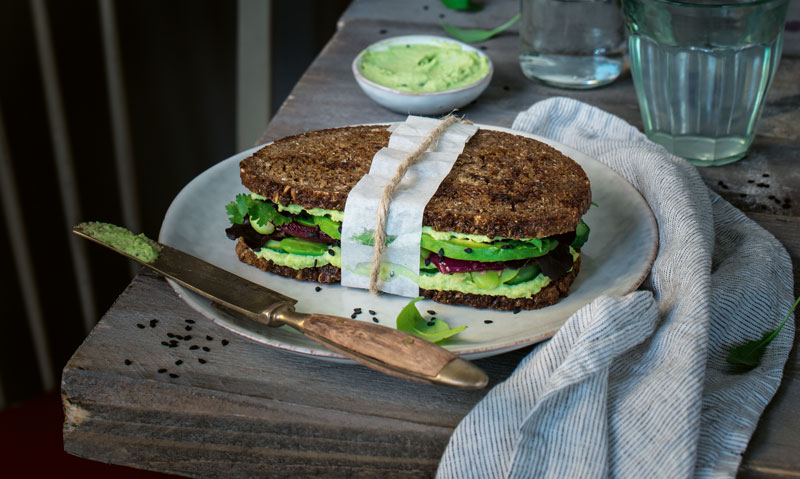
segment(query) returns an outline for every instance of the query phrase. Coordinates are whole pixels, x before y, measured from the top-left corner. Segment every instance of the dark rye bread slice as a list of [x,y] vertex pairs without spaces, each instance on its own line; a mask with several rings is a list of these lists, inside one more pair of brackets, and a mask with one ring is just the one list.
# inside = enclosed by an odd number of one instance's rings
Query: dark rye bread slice
[[[510,298],[502,296],[472,294],[449,290],[430,290],[420,289],[420,295],[440,303],[471,306],[477,308],[487,308],[506,311],[539,309],[556,303],[563,297],[567,296],[569,288],[579,271],[581,259],[579,256],[571,270],[559,279],[550,283],[531,298]],[[239,238],[236,245],[236,252],[241,261],[265,271],[296,279],[324,283],[341,282],[341,270],[335,266],[329,265],[299,269],[278,265],[271,261],[257,257],[253,251],[246,245],[243,239]]]
[[[588,177],[579,165],[555,149],[533,139],[493,130],[480,129],[470,140],[424,211],[423,224],[436,230],[516,238],[545,237],[573,231],[592,201]],[[348,193],[369,169],[374,154],[388,143],[390,134],[386,125],[347,127],[314,131],[277,140],[239,163],[243,186],[282,205],[296,204],[306,208],[319,208],[343,211]]]

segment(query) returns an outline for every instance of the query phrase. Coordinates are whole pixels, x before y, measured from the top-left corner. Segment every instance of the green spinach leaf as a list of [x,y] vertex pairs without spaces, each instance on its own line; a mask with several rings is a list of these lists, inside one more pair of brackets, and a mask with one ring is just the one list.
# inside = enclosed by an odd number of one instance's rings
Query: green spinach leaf
[[439,319],[424,320],[414,304],[424,298],[420,296],[411,300],[398,315],[396,325],[397,329],[404,331],[435,343],[442,341],[466,329],[465,325],[460,327],[451,329],[447,323]]
[[441,26],[449,35],[458,40],[467,43],[475,43],[487,40],[510,27],[519,20],[521,14],[517,14],[510,20],[504,24],[492,30],[476,29],[463,29],[451,26],[442,22]]
[[798,297],[794,304],[778,327],[773,331],[765,333],[760,340],[753,340],[732,349],[727,358],[727,362],[737,365],[753,368],[759,365],[762,357],[768,344],[775,338],[785,324],[792,313],[800,302],[800,297]]

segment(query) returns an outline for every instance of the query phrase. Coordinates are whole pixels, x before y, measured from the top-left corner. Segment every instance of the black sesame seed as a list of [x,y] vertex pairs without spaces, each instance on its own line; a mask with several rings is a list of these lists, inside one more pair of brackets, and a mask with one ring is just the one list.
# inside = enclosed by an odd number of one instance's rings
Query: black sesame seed
[[761,175],[763,176],[761,177],[766,177],[764,178],[771,176],[767,173],[765,173]]
[[164,341],[162,341],[161,344],[165,346],[170,346],[170,344],[168,342]]
[[169,338],[173,338],[176,336],[172,333],[167,333],[167,337]]
[[351,319],[356,319],[357,315],[358,314],[354,313],[350,315]]
[[229,343],[229,341],[227,340],[222,340],[221,342],[222,346],[227,346]]
[[193,345],[188,349],[193,350],[199,349],[199,346],[197,345]]
[[320,286],[316,286],[315,289],[316,292],[320,292],[322,288]]
[[439,14],[439,18],[445,18],[445,14],[441,13],[443,14]]
[[201,364],[206,364],[207,362],[206,360],[202,358],[198,358],[198,362]]
[[317,266],[318,259],[315,259],[314,262],[313,267],[316,268]]
[[185,322],[190,324],[194,324],[195,322],[194,320],[190,319],[186,319]]
[[146,325],[139,323],[138,322],[136,326],[140,329],[144,329]]
[[178,378],[179,376],[179,375],[174,373],[170,373],[169,376],[172,378]]
[[444,253],[443,248],[440,248],[438,252],[438,256],[440,261],[443,261],[444,257]]
[[193,339],[191,335],[187,335],[183,337],[183,340],[186,341]]
[[387,30],[386,29],[382,29],[378,32],[381,34],[386,34],[387,32]]
[[430,257],[426,257],[424,261],[425,266],[429,266],[431,262],[431,258]]
[[156,319],[152,319],[149,321],[149,325],[151,328],[155,328],[157,323],[160,322]]
[[474,251],[469,247],[468,247],[464,249],[464,252],[467,253],[471,253]]
[[501,247],[501,249],[513,249],[514,247],[514,245],[510,244],[503,244]]
[[427,324],[427,326],[433,326],[435,325],[435,321],[429,321]]
[[424,8],[422,9],[427,11],[429,9],[428,5],[424,5],[423,7]]
[[755,181],[751,179],[748,179],[747,182],[750,183],[754,183]]
[[213,341],[213,337],[212,337],[208,335],[206,337],[207,342],[208,341]]
[[428,310],[427,313],[433,315],[434,315],[437,313],[433,310]]
[[518,308],[514,310],[513,313],[513,314],[517,314],[521,312],[521,310],[522,309]]
[[158,370],[158,373],[161,374],[166,373],[168,369],[162,368]]
[[183,360],[178,359],[180,360],[175,361],[175,365],[179,365],[183,364]]
[[354,308],[354,312],[359,314],[362,313],[362,308],[358,307],[359,308]]
[[745,193],[740,193],[739,197],[740,196],[742,198],[748,197],[747,196],[747,194]]
[[510,87],[506,85],[502,87],[504,91],[509,91],[510,89]]
[[489,48],[485,45],[483,45],[479,47],[481,50],[485,51]]
[[132,361],[128,359],[125,359],[124,362],[124,364],[130,366],[132,363]]
[[379,319],[377,317],[373,317],[372,320],[375,323],[379,323]]
[[338,227],[338,232],[341,233],[342,231],[342,227],[341,223]]
[[329,255],[335,256],[335,251],[331,249],[329,249],[328,252]]
[[375,311],[370,309],[369,311],[368,309],[368,312],[369,314],[374,316],[375,314],[376,316],[376,312]]
[[209,348],[205,346],[201,348],[204,350],[202,351],[209,352],[210,352],[210,348]]
[[431,319],[430,317],[430,321],[436,321],[437,319],[436,317],[432,317]]
[[764,188],[768,188],[770,185],[766,183],[760,182],[756,184],[757,187]]
[[192,330],[192,326],[187,326],[189,325],[185,326],[185,331],[190,331]]
[[494,322],[491,320],[484,320],[484,323],[487,324],[491,324]]

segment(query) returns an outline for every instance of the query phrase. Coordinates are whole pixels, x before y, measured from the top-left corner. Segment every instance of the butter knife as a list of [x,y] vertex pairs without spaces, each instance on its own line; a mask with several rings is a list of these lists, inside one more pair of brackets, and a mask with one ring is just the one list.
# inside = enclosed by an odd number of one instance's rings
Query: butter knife
[[103,223],[81,223],[73,228],[74,233],[108,248],[144,265],[240,316],[273,327],[288,325],[330,349],[340,353],[372,369],[394,376],[420,382],[474,389],[485,387],[489,379],[484,372],[470,362],[435,344],[404,332],[378,324],[321,314],[295,312],[296,300],[245,279],[172,247],[155,242],[142,234],[135,235],[125,228]]

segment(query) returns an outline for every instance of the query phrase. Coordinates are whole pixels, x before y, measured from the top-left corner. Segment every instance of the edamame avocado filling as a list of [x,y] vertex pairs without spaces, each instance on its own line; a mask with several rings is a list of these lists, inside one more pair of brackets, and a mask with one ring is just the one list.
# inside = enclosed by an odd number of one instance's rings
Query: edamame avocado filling
[[[437,231],[424,226],[421,241],[419,287],[428,290],[449,290],[472,294],[500,295],[512,298],[530,297],[569,272],[581,255],[577,250],[588,240],[589,228],[581,219],[576,231],[544,238],[515,239]],[[297,205],[282,206],[256,194],[241,194],[225,207],[232,225],[225,230],[229,239],[236,240],[240,237],[257,257],[294,270],[327,266],[341,268],[341,211],[317,209],[307,210]],[[363,244],[370,244],[371,236],[363,239]]]

